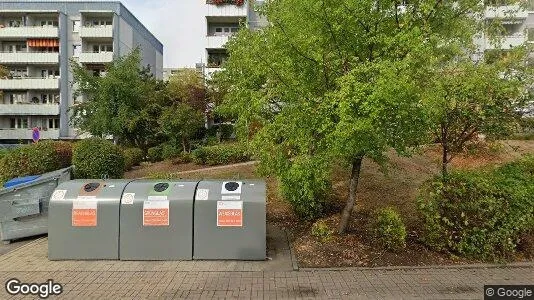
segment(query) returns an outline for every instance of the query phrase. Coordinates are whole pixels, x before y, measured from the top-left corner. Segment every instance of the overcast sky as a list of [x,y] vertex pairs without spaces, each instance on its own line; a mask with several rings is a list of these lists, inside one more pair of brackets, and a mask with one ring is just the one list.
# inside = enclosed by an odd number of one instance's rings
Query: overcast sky
[[164,67],[194,67],[195,62],[200,62],[202,51],[203,37],[204,33],[202,29],[203,24],[202,7],[202,0],[120,0],[164,45]]

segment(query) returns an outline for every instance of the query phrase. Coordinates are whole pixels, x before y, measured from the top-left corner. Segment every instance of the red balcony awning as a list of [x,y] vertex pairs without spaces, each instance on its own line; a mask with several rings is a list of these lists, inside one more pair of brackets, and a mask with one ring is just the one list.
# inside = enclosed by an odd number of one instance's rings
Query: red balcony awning
[[27,46],[30,47],[59,47],[59,41],[56,39],[28,39],[27,42]]

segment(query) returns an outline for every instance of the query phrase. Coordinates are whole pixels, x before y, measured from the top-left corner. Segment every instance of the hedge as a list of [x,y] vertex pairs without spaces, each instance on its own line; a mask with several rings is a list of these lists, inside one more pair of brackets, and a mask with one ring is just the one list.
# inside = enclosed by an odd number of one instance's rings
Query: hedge
[[106,177],[107,178],[122,178],[124,174],[125,162],[125,158],[120,148],[109,141],[102,139],[92,138],[90,139],[82,140],[75,145],[73,154],[74,174],[76,178],[98,179]]
[[192,157],[193,161],[197,164],[206,165],[216,165],[236,163],[249,161],[251,157],[245,145],[239,144],[221,144],[221,145],[202,147],[192,151]]

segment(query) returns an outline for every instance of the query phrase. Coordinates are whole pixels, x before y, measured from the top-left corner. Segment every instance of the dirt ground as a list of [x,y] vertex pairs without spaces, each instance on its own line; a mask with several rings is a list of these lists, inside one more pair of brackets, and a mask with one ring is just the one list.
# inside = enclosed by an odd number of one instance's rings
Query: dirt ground
[[[339,220],[339,215],[348,194],[349,169],[342,167],[335,171],[332,179],[334,190],[331,200],[332,205],[331,214],[323,219],[334,233],[330,241],[323,242],[311,235],[310,229],[312,224],[298,221],[287,202],[279,195],[276,178],[265,178],[268,186],[267,213],[268,222],[285,227],[292,238],[292,245],[301,267],[381,266],[459,264],[476,262],[454,256],[449,253],[439,253],[428,249],[419,241],[417,216],[415,202],[420,185],[440,172],[440,154],[438,146],[427,146],[411,157],[400,157],[393,152],[388,154],[389,162],[387,170],[384,174],[379,166],[370,160],[364,160],[357,196],[357,203],[347,234],[340,236],[335,233]],[[163,178],[202,178],[225,179],[260,178],[254,165],[250,165],[210,171],[190,172],[183,174],[174,174],[177,172],[202,168],[193,164],[173,165],[168,161],[144,166],[127,173],[128,178],[142,177]],[[408,233],[407,246],[404,250],[397,252],[384,251],[372,242],[369,225],[375,210],[391,205],[400,212],[407,227]],[[454,158],[451,169],[481,168],[507,162],[528,154],[534,154],[534,141],[517,141],[502,141],[499,147],[476,149]],[[524,243],[519,246],[519,253],[515,260],[534,260],[534,233],[524,236]]]

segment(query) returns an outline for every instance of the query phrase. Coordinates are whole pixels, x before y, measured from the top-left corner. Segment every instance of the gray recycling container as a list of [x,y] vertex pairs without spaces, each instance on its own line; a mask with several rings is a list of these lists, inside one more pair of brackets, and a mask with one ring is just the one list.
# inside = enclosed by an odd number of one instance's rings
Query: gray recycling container
[[198,182],[176,181],[136,181],[129,184],[125,190],[121,201],[120,224],[120,260],[191,260],[193,253],[193,200]]
[[48,254],[50,260],[63,260],[78,259],[82,260],[119,259],[119,222],[120,200],[125,187],[132,180],[73,180],[62,184],[55,190],[50,199],[49,214]]
[[71,176],[71,167],[43,174],[36,179],[29,182],[0,190],[0,239],[7,244],[12,240],[27,237],[48,233],[48,223],[47,225],[48,213],[49,199],[54,190],[60,183],[70,180]]
[[243,181],[201,181],[198,185],[195,197],[194,214],[194,242],[193,259],[210,260],[214,259],[237,260],[264,260],[266,256],[266,182],[254,180],[245,180]]

